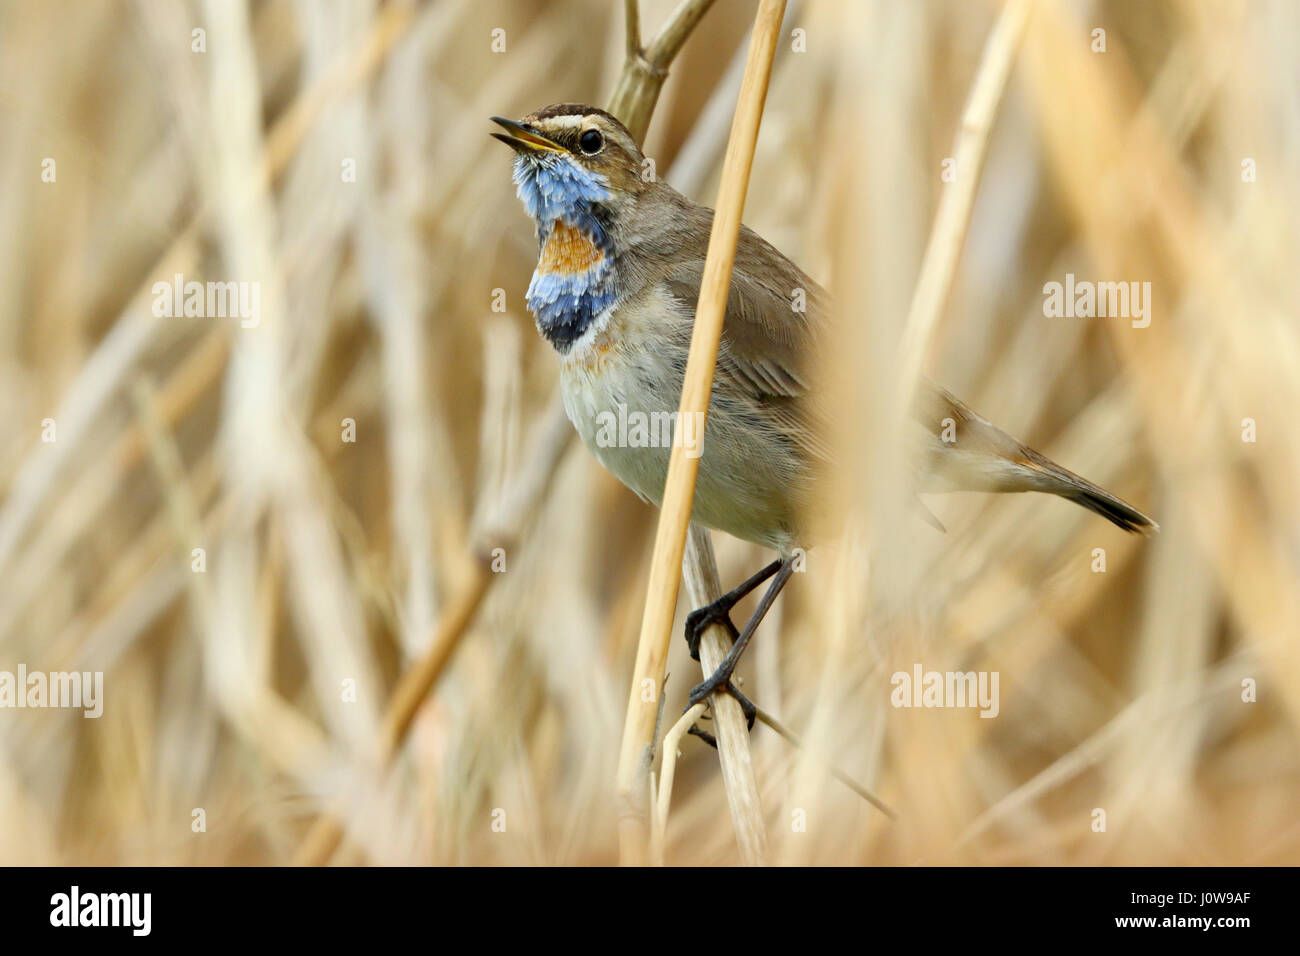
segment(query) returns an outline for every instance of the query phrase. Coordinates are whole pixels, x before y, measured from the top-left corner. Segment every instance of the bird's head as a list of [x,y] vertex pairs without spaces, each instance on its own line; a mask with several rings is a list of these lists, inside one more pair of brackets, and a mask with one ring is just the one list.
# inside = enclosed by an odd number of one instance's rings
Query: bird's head
[[606,220],[614,218],[649,185],[642,173],[644,158],[633,137],[615,117],[601,109],[579,104],[560,104],[544,108],[515,121],[500,117],[491,118],[506,131],[491,134],[515,150],[514,176],[519,196],[529,213],[544,230],[558,220],[575,224],[589,222],[593,216]]

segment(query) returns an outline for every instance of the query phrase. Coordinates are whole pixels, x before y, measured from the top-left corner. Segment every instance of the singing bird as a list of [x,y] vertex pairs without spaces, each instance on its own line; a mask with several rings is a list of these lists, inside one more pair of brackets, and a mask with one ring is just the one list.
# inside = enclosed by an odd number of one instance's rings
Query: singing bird
[[[504,131],[491,134],[514,149],[513,178],[519,197],[536,227],[540,256],[526,296],[538,330],[560,356],[563,404],[580,437],[605,468],[649,503],[660,504],[671,450],[666,443],[611,441],[607,422],[637,411],[649,415],[673,412],[678,408],[713,214],[653,176],[643,175],[644,155],[625,127],[605,110],[576,103],[549,106],[517,120],[491,117]],[[752,722],[753,709],[730,681],[737,660],[793,570],[792,554],[829,457],[823,424],[830,416],[811,379],[817,348],[823,348],[829,295],[798,267],[750,229],[742,227],[736,251],[691,520],[775,550],[781,556],[731,592],[688,616],[685,636],[696,659],[701,630],[714,620],[726,624],[735,642],[719,670],[691,691],[691,706],[723,686],[738,697]],[[1068,499],[1131,531],[1150,533],[1158,528],[1152,520],[1110,493],[1063,468],[995,427],[947,392],[926,380],[914,408],[918,439],[926,446],[924,490],[1043,491]],[[737,631],[728,616],[735,603],[769,578],[773,579],[743,631]],[[801,288],[806,308],[797,312],[791,304]]]

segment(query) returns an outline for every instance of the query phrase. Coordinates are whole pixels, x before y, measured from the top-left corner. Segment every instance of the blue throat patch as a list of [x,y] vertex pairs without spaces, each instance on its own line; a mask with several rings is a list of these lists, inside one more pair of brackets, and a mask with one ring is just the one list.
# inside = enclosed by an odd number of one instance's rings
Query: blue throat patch
[[610,197],[607,181],[564,156],[546,155],[516,158],[513,177],[519,197],[538,226],[539,260],[527,293],[527,302],[541,334],[561,353],[567,352],[601,313],[615,302],[612,243],[594,207]]

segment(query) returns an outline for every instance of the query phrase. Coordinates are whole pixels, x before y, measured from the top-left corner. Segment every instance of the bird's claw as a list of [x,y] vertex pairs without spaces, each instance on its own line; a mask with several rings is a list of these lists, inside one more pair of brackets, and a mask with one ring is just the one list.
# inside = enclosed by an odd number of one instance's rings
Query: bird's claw
[[714,623],[724,624],[733,642],[739,637],[739,632],[729,617],[730,610],[734,604],[723,605],[720,600],[692,611],[687,616],[684,629],[690,655],[693,660],[699,661],[699,646],[704,631]]
[[[723,668],[719,668],[712,676],[692,689],[688,704],[683,712],[688,711],[697,704],[707,701],[712,694],[720,688],[724,689],[738,702],[745,717],[748,730],[752,730],[757,716],[757,708],[735,685]],[[692,735],[699,737],[716,749],[717,746],[715,736],[693,724],[688,732]]]

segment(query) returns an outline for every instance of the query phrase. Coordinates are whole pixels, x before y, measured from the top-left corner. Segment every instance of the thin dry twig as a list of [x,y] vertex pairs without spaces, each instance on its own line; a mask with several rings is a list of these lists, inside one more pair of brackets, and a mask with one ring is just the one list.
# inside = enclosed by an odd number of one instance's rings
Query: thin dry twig
[[[850,776],[831,763],[827,762],[823,764],[830,774],[883,813],[891,820],[897,820],[898,816],[896,812]],[[756,707],[758,721],[766,725],[797,749],[803,749],[802,738],[772,715],[760,707]]]
[[642,143],[670,65],[699,21],[713,4],[714,0],[684,0],[672,13],[662,29],[645,49],[641,49],[636,0],[625,0],[628,58],[609,103],[609,111],[620,119],[638,142]]
[[663,738],[661,770],[656,793],[652,795],[656,809],[652,839],[652,855],[655,865],[663,866],[667,823],[680,741],[690,728],[705,712],[707,706],[702,703],[689,708],[677,721]]

